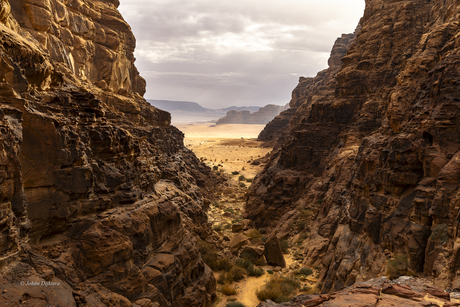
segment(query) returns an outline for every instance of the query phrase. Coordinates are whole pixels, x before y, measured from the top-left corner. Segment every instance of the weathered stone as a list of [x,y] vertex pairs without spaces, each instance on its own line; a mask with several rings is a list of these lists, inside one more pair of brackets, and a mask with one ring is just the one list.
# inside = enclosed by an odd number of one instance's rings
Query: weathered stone
[[457,272],[460,267],[458,237],[459,158],[460,142],[456,123],[460,109],[456,98],[460,93],[456,81],[459,75],[455,63],[460,59],[457,20],[458,5],[454,3],[444,5],[441,1],[419,2],[404,1],[386,2],[372,0],[366,2],[366,9],[354,35],[345,36],[338,41],[331,55],[328,69],[319,73],[316,78],[302,78],[293,93],[291,103],[294,114],[278,139],[263,173],[257,176],[251,186],[247,206],[247,216],[255,222],[255,227],[274,227],[283,235],[288,233],[277,226],[278,220],[291,210],[309,210],[313,217],[309,226],[310,235],[302,243],[306,265],[319,265],[323,268],[319,278],[323,292],[337,291],[358,281],[386,274],[388,260],[398,255],[404,264],[398,274],[406,272],[432,276],[439,287],[458,287],[460,283]]
[[286,262],[282,251],[278,239],[275,234],[274,234],[269,237],[265,243],[265,247],[264,254],[267,264],[275,266],[279,266],[283,268],[286,267]]
[[241,247],[247,244],[249,240],[247,239],[249,238],[244,235],[240,234],[236,233],[238,234],[235,234],[228,244],[228,246],[232,253],[237,253]]
[[[134,304],[149,306],[209,306],[216,290],[214,277],[199,255],[195,237],[191,233],[197,225],[207,225],[204,200],[210,197],[207,187],[218,178],[183,145],[183,134],[170,124],[170,114],[153,107],[142,98],[145,91],[145,83],[134,65],[135,40],[130,28],[116,9],[118,0],[30,0],[8,1],[0,0],[0,280],[9,295],[0,295],[0,305],[39,304],[54,306],[130,306]],[[20,288],[20,280],[59,281],[60,287],[36,287]],[[202,236],[211,233],[203,226]]]

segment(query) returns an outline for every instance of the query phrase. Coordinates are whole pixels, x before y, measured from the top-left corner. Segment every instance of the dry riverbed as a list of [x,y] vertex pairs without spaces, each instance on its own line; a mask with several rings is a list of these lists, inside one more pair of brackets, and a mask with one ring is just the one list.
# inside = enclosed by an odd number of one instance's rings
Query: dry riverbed
[[[215,235],[226,240],[220,239],[221,243],[231,239],[234,235],[232,228],[233,223],[240,223],[243,219],[245,200],[245,194],[253,179],[263,168],[263,163],[255,165],[251,162],[267,155],[273,149],[261,147],[262,143],[256,140],[257,136],[264,127],[263,125],[223,125],[215,126],[211,124],[190,124],[177,126],[185,135],[184,142],[185,146],[190,149],[205,163],[216,170],[230,175],[234,182],[221,191],[216,196],[217,201],[212,204],[208,212],[208,218],[213,227]],[[234,295],[226,295],[218,290],[218,298],[212,307],[224,307],[230,302],[239,302],[248,307],[255,307],[260,302],[256,295],[257,291],[263,288],[272,275],[267,272],[277,271],[285,277],[301,267],[301,261],[294,259],[293,254],[299,251],[298,246],[292,246],[285,256],[287,268],[283,269],[266,265],[258,266],[265,271],[261,277],[251,277],[247,276],[242,280],[232,283],[236,291]],[[315,277],[309,275],[309,280],[301,280],[302,287],[308,286],[314,289],[317,273],[315,270]],[[217,280],[223,272],[214,272]],[[247,229],[239,232],[246,235]],[[238,175],[231,175],[237,171]],[[244,180],[241,180],[240,176],[244,176]],[[219,290],[221,285],[217,285]],[[228,251],[224,254],[229,255]]]

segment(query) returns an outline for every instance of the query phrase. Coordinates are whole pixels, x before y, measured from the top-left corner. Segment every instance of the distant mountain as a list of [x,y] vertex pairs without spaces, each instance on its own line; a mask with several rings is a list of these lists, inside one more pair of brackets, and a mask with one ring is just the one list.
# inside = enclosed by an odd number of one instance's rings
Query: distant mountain
[[218,109],[224,112],[227,112],[232,110],[239,111],[245,111],[256,112],[262,107],[258,106],[250,106],[248,107],[244,106],[242,107],[233,106],[229,107],[220,109]]
[[227,112],[232,110],[239,111],[244,111],[255,112],[261,108],[257,106],[241,106],[243,107],[233,106],[227,107],[220,109],[213,109],[205,108],[195,102],[183,101],[157,100],[149,99],[147,101],[154,106],[160,109],[171,113],[172,119],[172,123],[197,122],[216,122],[220,118],[225,116]]
[[185,101],[180,101],[158,100],[153,100],[149,99],[148,102],[154,106],[162,110],[168,111],[179,111],[200,112],[206,112],[210,109],[206,109],[197,103],[193,102]]

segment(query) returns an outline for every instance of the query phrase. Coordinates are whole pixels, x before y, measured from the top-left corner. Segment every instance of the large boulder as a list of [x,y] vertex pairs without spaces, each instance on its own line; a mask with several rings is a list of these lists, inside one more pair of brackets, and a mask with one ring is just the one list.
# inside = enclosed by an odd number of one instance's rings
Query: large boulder
[[286,263],[280,244],[276,234],[272,234],[267,240],[265,243],[265,249],[264,254],[267,264],[274,266],[285,267],[286,267]]

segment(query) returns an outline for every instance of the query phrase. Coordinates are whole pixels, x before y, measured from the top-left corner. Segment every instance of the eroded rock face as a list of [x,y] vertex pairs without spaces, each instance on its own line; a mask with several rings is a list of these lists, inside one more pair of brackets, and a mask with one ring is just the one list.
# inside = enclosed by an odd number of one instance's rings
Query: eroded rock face
[[[197,248],[193,233],[195,225],[206,225],[207,218],[203,208],[206,187],[216,178],[183,144],[183,134],[170,124],[170,114],[154,108],[143,99],[145,84],[134,65],[135,39],[130,29],[117,10],[118,1],[50,0],[43,1],[31,0],[9,1],[1,0],[0,5],[0,163],[1,185],[0,236],[1,266],[0,283],[12,291],[0,298],[0,305],[13,305],[29,300],[31,304],[94,306],[130,306],[136,302],[146,305],[175,306],[208,306],[215,293],[215,280],[210,270],[203,262]],[[42,292],[33,292],[29,286],[21,287],[21,282],[59,282],[59,287],[48,287]]]
[[334,291],[385,273],[385,264],[389,258],[399,254],[408,261],[408,269],[418,274],[433,276],[436,286],[458,288],[458,207],[459,175],[458,166],[460,139],[457,127],[459,108],[457,81],[459,77],[458,62],[460,58],[458,17],[459,9],[458,4],[439,1],[388,1],[368,0],[359,32],[342,60],[342,65],[335,75],[313,91],[299,92],[295,103],[297,110],[292,118],[286,134],[280,140],[263,174],[257,177],[252,186],[247,207],[248,216],[259,226],[269,224],[274,226],[280,217],[294,208],[310,210],[317,220],[309,227],[310,235],[304,242],[305,265],[319,265],[323,268],[320,277],[323,292]]

